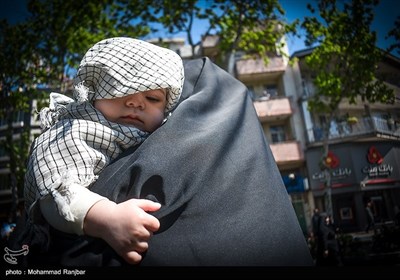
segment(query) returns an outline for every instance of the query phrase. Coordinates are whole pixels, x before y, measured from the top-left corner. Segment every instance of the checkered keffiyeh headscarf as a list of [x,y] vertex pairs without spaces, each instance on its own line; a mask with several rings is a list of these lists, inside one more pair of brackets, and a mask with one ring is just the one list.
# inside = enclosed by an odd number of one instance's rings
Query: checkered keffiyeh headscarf
[[84,187],[90,186],[97,177],[100,171],[114,159],[124,150],[145,140],[149,134],[134,127],[122,125],[108,121],[91,103],[96,99],[108,99],[120,97],[144,91],[163,88],[167,90],[167,105],[164,113],[169,113],[177,103],[181,93],[184,79],[182,59],[171,50],[156,46],[146,42],[135,39],[118,37],[101,41],[90,48],[83,58],[74,81],[75,87],[74,100],[63,95],[55,93],[50,94],[50,106],[40,111],[42,127],[46,129],[33,143],[25,177],[25,208],[29,211],[34,202],[44,196],[50,194],[53,198],[61,215],[68,221],[74,221],[75,217],[71,211],[69,203],[73,194],[69,188],[70,184],[78,184]]
[[180,96],[182,89],[184,77],[182,61],[179,55],[169,49],[163,48],[147,42],[131,38],[118,37],[116,38],[106,39],[94,45],[85,55],[81,63],[74,82],[76,85],[82,83],[89,88],[89,92],[88,96],[76,96],[78,100],[89,100],[120,97],[133,93],[163,88],[167,90],[167,99],[166,112],[171,111],[176,104]]

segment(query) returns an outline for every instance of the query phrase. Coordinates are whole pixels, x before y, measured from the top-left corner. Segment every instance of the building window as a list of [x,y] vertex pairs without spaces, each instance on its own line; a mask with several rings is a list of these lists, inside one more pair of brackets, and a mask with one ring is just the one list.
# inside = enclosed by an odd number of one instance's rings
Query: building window
[[0,146],[1,144],[0,149],[0,157],[7,156],[7,152],[5,146],[6,142],[5,144],[5,141],[0,141]]
[[9,190],[11,189],[9,179],[9,174],[0,174],[0,191],[4,191]]
[[263,96],[267,96],[269,98],[273,98],[278,96],[278,90],[276,85],[264,85],[263,88]]
[[13,121],[16,122],[23,122],[24,120],[24,112],[22,111],[16,111],[18,112],[14,112],[13,117]]
[[351,208],[349,207],[342,207],[344,208],[340,208],[340,218],[343,220],[352,220],[353,218],[353,213]]
[[252,86],[248,86],[249,91],[254,101],[265,101],[275,97],[278,96],[278,90],[276,85],[263,85],[260,84]]
[[271,135],[272,143],[277,143],[284,142],[286,141],[286,137],[285,128],[284,126],[272,126],[271,125],[270,130]]

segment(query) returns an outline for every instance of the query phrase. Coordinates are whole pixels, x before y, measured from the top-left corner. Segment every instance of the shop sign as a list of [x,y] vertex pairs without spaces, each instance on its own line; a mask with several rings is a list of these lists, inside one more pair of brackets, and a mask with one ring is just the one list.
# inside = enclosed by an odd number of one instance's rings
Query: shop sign
[[[349,177],[352,173],[352,170],[348,168],[336,168],[338,169],[332,170],[331,174],[332,178],[337,179],[341,179]],[[321,181],[325,179],[325,172],[317,172],[312,175],[312,179],[317,180],[321,180]]]
[[367,159],[370,164],[362,168],[362,172],[367,175],[371,178],[380,177],[386,177],[390,176],[393,171],[393,166],[389,164],[383,163],[383,158],[375,146],[371,146],[368,150],[367,157]]
[[[352,174],[352,170],[350,168],[346,168],[338,167],[340,165],[340,161],[338,157],[331,151],[329,151],[324,163],[325,165],[331,169],[331,178],[334,179],[343,179],[348,177]],[[320,171],[313,174],[312,173],[312,178],[313,180],[317,180],[324,181],[326,176],[324,171]]]

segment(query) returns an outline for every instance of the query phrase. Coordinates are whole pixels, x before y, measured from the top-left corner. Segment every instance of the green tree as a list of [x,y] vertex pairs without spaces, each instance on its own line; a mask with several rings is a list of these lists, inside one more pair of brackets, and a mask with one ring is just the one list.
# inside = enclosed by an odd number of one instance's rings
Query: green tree
[[[150,1],[155,8],[150,10],[147,17],[150,21],[159,23],[172,35],[182,32],[186,35],[187,42],[192,47],[192,54],[195,54],[195,49],[201,45],[201,38],[195,42],[194,35],[194,28],[195,24],[201,24],[204,30],[203,37],[210,35],[218,35],[219,39],[218,46],[220,51],[220,55],[218,63],[229,72],[233,71],[232,59],[237,50],[241,50],[248,54],[263,58],[267,63],[268,59],[268,52],[275,53],[277,49],[282,50],[283,46],[281,40],[283,35],[295,31],[296,22],[289,24],[284,17],[285,13],[278,0],[272,0],[264,1],[258,0],[254,1],[234,0],[228,1],[224,0],[202,1],[196,1],[194,0],[184,1],[155,0],[157,1]],[[127,8],[127,14],[131,10]],[[158,31],[156,27],[153,31]],[[134,6],[130,5],[133,10]]]
[[[4,132],[5,140],[1,140],[1,145],[9,158],[8,166],[10,173],[6,181],[10,187],[12,194],[12,205],[9,218],[13,221],[16,217],[16,212],[18,205],[18,199],[21,195],[21,191],[23,186],[23,178],[25,171],[25,164],[28,146],[29,127],[14,128],[13,124],[17,121],[22,121],[20,112],[28,112],[30,108],[29,105],[29,99],[33,92],[33,84],[35,80],[35,74],[30,66],[35,62],[29,51],[33,48],[33,39],[28,31],[28,27],[25,23],[14,26],[10,26],[6,21],[1,21],[0,24],[0,94],[1,98],[0,107],[0,118],[3,124],[6,128]],[[19,129],[19,133],[14,132]]]
[[[90,46],[99,41],[108,37],[121,36],[125,36],[140,37],[146,35],[150,30],[146,24],[140,23],[133,25],[127,21],[119,11],[123,10],[124,4],[118,1],[106,0],[91,1],[81,0],[68,1],[58,0],[30,0],[28,6],[29,11],[31,15],[28,19],[33,33],[40,35],[40,39],[37,44],[35,51],[41,58],[41,63],[47,71],[46,82],[51,88],[59,88],[61,92],[65,92],[68,88],[65,84],[69,71],[77,68],[80,60],[82,56]],[[141,11],[142,6],[137,5],[136,8]]]
[[[317,89],[314,95],[309,101],[309,110],[317,114],[326,116],[327,121],[324,130],[323,154],[321,160],[321,168],[325,170],[327,197],[327,212],[332,215],[331,194],[331,170],[327,163],[329,147],[329,131],[331,122],[336,116],[339,104],[344,100],[354,105],[359,96],[362,101],[390,103],[394,103],[394,92],[385,85],[383,81],[376,79],[375,71],[379,62],[382,58],[383,52],[376,47],[376,32],[371,31],[370,27],[374,17],[373,9],[379,2],[375,0],[356,0],[341,2],[339,6],[335,0],[319,0],[318,5],[319,16],[306,17],[302,23],[307,33],[306,42],[308,46],[316,45],[315,49],[306,59],[306,63],[315,76],[314,83]],[[309,4],[308,8],[313,14],[317,11]]]

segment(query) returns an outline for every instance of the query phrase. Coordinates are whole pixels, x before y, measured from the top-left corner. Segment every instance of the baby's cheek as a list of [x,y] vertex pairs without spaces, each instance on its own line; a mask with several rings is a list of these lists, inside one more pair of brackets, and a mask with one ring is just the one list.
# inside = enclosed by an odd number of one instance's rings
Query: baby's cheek
[[160,127],[163,122],[165,118],[163,112],[162,114],[158,114],[153,120],[153,125],[152,129],[153,131],[157,129],[159,127]]

